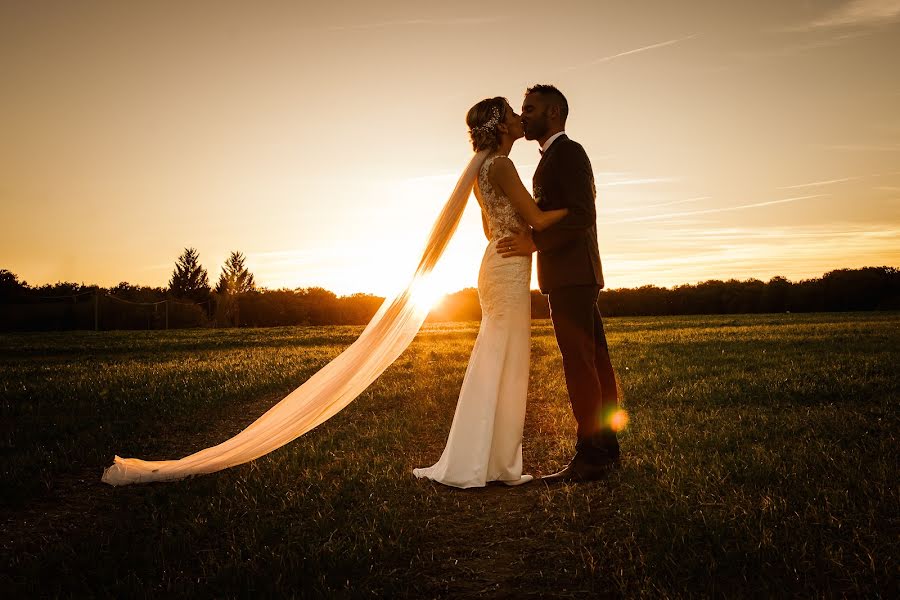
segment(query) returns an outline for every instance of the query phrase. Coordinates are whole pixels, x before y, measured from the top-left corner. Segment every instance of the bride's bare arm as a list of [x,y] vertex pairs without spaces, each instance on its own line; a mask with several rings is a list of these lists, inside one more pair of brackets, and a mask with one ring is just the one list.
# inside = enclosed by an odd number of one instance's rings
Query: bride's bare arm
[[489,174],[492,184],[508,197],[516,210],[535,231],[542,231],[561,220],[568,214],[568,209],[563,209],[544,211],[538,208],[534,200],[522,183],[512,161],[505,157],[498,157],[490,167]]

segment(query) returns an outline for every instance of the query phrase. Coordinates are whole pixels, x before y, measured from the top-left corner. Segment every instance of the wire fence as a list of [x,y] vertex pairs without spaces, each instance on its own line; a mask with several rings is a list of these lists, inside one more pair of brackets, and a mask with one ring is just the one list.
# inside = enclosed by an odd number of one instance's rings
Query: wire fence
[[209,326],[213,324],[212,315],[213,304],[211,299],[200,302],[192,302],[167,298],[161,300],[143,301],[128,299],[101,291],[93,290],[69,294],[48,296],[27,295],[6,299],[0,306],[0,330],[30,330],[83,329],[105,330],[112,329],[162,329]]

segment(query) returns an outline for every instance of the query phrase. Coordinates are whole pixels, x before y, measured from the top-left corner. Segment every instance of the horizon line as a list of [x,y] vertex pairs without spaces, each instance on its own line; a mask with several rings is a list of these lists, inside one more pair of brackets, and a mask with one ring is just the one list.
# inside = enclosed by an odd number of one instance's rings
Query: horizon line
[[[603,287],[601,291],[633,290],[648,287],[653,287],[670,290],[682,286],[690,286],[717,281],[726,282],[731,281],[748,282],[753,280],[767,282],[755,277],[750,277],[746,279],[737,279],[732,277],[727,279],[712,278],[700,281],[678,283],[666,286],[649,283],[631,287]],[[312,286],[298,286],[294,288],[285,287],[273,288],[260,286],[254,291],[263,292],[273,292],[284,291],[295,292],[306,289],[321,289],[333,294],[338,298],[347,298],[357,295],[363,295],[378,298],[387,299],[388,296],[384,296],[371,292],[358,291],[345,294],[340,294],[322,286],[310,285]],[[860,267],[840,267],[829,270],[816,277],[802,278],[795,281],[782,275],[774,275],[768,278],[769,281],[776,278],[782,278],[792,284],[813,279],[819,279],[832,272],[845,270],[850,271],[856,271],[864,269],[893,269],[900,270],[900,266],[884,265],[871,265]],[[24,285],[33,290],[46,286],[72,285],[84,289],[96,288],[110,290],[115,286],[105,286],[65,281],[58,281],[54,283],[45,283],[37,286],[29,284],[25,281],[19,281],[20,285]],[[126,281],[121,281],[118,285],[124,283],[136,288],[167,291],[169,287],[132,284]],[[471,290],[477,291],[478,287],[467,287],[442,294],[440,298]],[[539,288],[530,288],[530,292],[540,292]],[[210,285],[210,294],[215,293],[215,287]],[[18,280],[18,276],[7,269],[0,269],[13,274]],[[69,296],[60,294],[60,299]]]

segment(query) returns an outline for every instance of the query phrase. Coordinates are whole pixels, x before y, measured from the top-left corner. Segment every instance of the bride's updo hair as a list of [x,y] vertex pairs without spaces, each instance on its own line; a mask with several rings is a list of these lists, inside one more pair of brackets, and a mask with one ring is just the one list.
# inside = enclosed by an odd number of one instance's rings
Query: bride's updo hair
[[483,150],[494,150],[500,145],[501,135],[498,128],[499,123],[504,122],[506,109],[508,102],[505,97],[495,97],[480,101],[469,110],[466,117],[466,122],[469,128],[469,133],[473,148],[477,152]]

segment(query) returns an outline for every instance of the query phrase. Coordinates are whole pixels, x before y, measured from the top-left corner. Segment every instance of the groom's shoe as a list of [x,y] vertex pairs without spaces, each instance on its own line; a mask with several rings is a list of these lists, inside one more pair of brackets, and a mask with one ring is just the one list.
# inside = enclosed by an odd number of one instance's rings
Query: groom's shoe
[[563,469],[553,474],[541,477],[541,481],[548,483],[593,481],[603,479],[609,472],[611,468],[617,466],[619,461],[618,455],[611,456],[599,458],[591,462],[574,459]]
[[571,464],[569,464],[561,470],[555,473],[549,475],[541,476],[539,481],[547,483],[554,483],[578,481],[575,470]]

